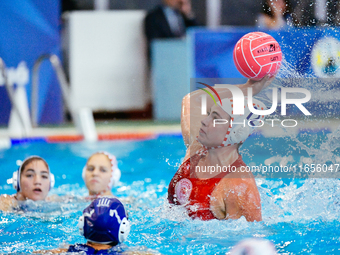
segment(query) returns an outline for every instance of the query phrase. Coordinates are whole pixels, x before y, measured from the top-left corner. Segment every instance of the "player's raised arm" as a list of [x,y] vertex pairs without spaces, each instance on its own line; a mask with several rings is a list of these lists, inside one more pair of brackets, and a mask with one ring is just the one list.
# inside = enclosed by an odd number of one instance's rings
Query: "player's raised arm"
[[[199,89],[188,94],[183,98],[182,102],[181,121],[181,125],[182,133],[185,145],[188,147],[194,142],[198,134],[201,125],[201,121],[207,116],[202,114],[202,97],[206,92]],[[255,95],[265,88],[268,87],[275,78],[275,75],[268,74],[265,77],[258,81],[249,79],[245,84],[234,85],[241,89],[244,95],[248,95],[248,89],[250,86],[253,90],[253,95]],[[232,97],[230,90],[222,87],[213,87],[219,95],[221,99]],[[215,104],[212,98],[208,96],[206,99],[206,109],[208,110]]]

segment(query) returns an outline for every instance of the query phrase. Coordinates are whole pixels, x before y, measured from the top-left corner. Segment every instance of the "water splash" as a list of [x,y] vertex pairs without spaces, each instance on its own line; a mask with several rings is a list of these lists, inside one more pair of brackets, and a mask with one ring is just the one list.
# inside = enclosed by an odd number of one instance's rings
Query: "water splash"
[[[144,142],[138,143],[138,148],[125,158],[121,158],[122,179],[120,184],[112,189],[113,193],[120,197],[127,206],[132,225],[131,233],[125,244],[129,249],[149,249],[164,254],[225,254],[240,240],[251,237],[260,237],[272,240],[281,254],[303,254],[307,253],[324,254],[330,247],[337,246],[340,242],[333,237],[340,235],[339,210],[340,203],[339,180],[335,179],[256,179],[262,202],[263,222],[247,222],[243,217],[237,220],[217,221],[203,221],[190,219],[183,207],[170,208],[167,199],[167,187],[180,159],[177,155],[183,153],[183,144],[180,138],[176,140],[163,138],[164,143],[158,145],[159,141],[147,141],[145,146],[156,149],[144,153]],[[53,249],[66,244],[84,243],[85,239],[78,234],[77,220],[88,203],[75,199],[88,193],[80,175],[84,159],[79,160],[74,164],[74,157],[65,157],[63,164],[73,167],[74,174],[59,167],[60,162],[50,163],[58,181],[67,182],[58,185],[51,193],[61,196],[70,195],[68,199],[51,205],[31,202],[26,213],[0,213],[0,253],[30,253],[35,250]],[[310,132],[295,138],[307,147],[303,148],[288,135],[280,138],[251,137],[242,147],[252,158],[248,157],[242,152],[247,163],[258,163],[270,158],[274,163],[307,161],[314,156],[305,151],[314,146],[314,153],[320,152],[320,148],[331,151],[336,157],[338,131],[324,134],[315,134],[315,140]],[[37,149],[32,145],[21,150],[29,150],[33,152],[64,151],[68,155],[67,145],[63,145],[63,150],[56,150],[53,145],[43,145],[51,147]],[[8,186],[4,181],[0,186],[0,193],[9,193]],[[13,155],[13,162],[18,158],[21,148],[15,148]],[[142,158],[143,162],[133,161],[130,158]],[[110,151],[120,150],[113,144],[114,149],[106,148]],[[327,245],[320,247],[321,238]],[[11,156],[5,152],[7,159],[11,162]],[[73,144],[72,150],[82,146]],[[66,180],[60,177],[66,173]],[[49,155],[38,153],[44,157]],[[296,152],[291,151],[295,146]],[[130,166],[136,170],[131,171]]]

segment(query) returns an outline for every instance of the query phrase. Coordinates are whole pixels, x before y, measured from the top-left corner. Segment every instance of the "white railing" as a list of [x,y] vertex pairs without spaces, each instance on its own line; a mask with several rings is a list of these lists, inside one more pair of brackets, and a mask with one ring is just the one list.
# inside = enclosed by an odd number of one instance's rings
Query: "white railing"
[[24,116],[22,115],[22,111],[19,110],[18,102],[15,99],[15,97],[13,87],[9,82],[8,80],[7,71],[5,63],[1,57],[0,60],[0,70],[4,85],[5,85],[11,104],[12,109],[15,111],[19,119],[22,129],[23,134],[25,137],[29,136],[30,132],[30,123],[27,123],[25,120]]
[[33,67],[32,80],[31,108],[32,121],[33,127],[38,127],[38,113],[39,101],[38,102],[39,94],[39,73],[40,67],[43,61],[48,60],[51,64],[57,76],[62,93],[66,108],[68,109],[71,115],[72,119],[76,126],[78,130],[84,137],[86,141],[96,141],[98,136],[96,131],[95,124],[93,117],[92,112],[89,108],[74,109],[71,99],[71,91],[70,86],[68,82],[60,60],[57,55],[43,55],[37,59]]

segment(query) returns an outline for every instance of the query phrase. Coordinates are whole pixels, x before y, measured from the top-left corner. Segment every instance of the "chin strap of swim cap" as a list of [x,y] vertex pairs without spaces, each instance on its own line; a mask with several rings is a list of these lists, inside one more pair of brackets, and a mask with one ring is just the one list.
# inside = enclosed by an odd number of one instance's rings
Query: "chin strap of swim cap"
[[[223,140],[221,145],[214,147],[208,147],[204,146],[206,150],[212,149],[216,149],[242,143],[252,134],[257,126],[262,126],[264,118],[264,115],[258,115],[251,112],[247,106],[249,98],[245,97],[244,102],[244,115],[233,114],[233,99],[228,98],[222,99],[222,106],[219,102],[218,104],[224,111],[230,115],[231,119],[229,125],[228,130]],[[258,100],[252,99],[253,103],[253,107],[258,110],[265,110],[266,106]]]
[[[117,184],[119,181],[121,176],[121,172],[117,165],[117,161],[115,156],[105,151],[101,151],[93,154],[93,155],[98,154],[103,154],[107,156],[111,163],[111,172],[110,181],[107,188],[109,189],[107,190],[111,190],[112,186]],[[85,165],[82,172],[82,177],[85,182],[86,165]],[[102,193],[106,192],[104,191],[105,192],[100,192]]]
[[[18,192],[20,191],[20,178],[22,170],[22,167],[25,163],[26,162],[31,159],[34,158],[41,161],[45,162],[45,160],[39,156],[34,155],[27,158],[23,161],[21,162],[19,167],[18,170],[14,171],[13,174],[12,179],[7,180],[8,183],[12,183],[13,188]],[[50,186],[49,190],[50,190],[54,187],[55,183],[55,178],[53,174],[51,172],[48,165],[47,166],[49,172]]]

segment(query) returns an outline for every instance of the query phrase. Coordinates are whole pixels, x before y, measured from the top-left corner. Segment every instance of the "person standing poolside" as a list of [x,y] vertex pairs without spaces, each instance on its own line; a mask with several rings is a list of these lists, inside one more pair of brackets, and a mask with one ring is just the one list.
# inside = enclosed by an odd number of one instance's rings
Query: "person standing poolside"
[[292,19],[290,15],[291,13],[290,1],[288,0],[265,0],[263,1],[262,12],[258,15],[257,22],[256,21],[257,25],[260,29],[270,29],[275,30],[282,29],[288,26],[292,26]]
[[40,201],[46,199],[49,191],[54,185],[55,181],[54,176],[50,171],[49,167],[46,161],[42,158],[38,156],[32,156],[25,159],[22,163],[18,170],[14,172],[11,180],[13,186],[18,192],[14,195],[4,195],[0,196],[0,210],[8,211],[14,208],[18,205],[18,201],[23,201],[27,200]]
[[144,32],[147,40],[148,50],[148,56],[149,64],[151,64],[151,46],[152,42],[156,39],[181,38],[186,35],[186,29],[198,25],[194,16],[192,9],[191,0],[162,0],[162,4],[149,11],[146,16],[144,22]]
[[100,196],[113,196],[111,189],[113,185],[118,183],[122,172],[118,169],[116,157],[107,152],[97,152],[90,156],[83,170],[82,175],[84,181],[89,192],[88,199],[94,199]]
[[[243,122],[242,120],[249,120],[253,122],[261,121],[264,116],[252,115],[246,106],[245,114],[241,116],[234,115],[232,111],[233,104],[229,90],[224,88],[215,88],[222,99],[222,104],[215,105],[211,98],[207,98],[207,107],[210,111],[207,117],[201,115],[201,97],[204,92],[200,89],[185,96],[182,102],[182,110],[181,123],[183,139],[188,149],[182,164],[170,182],[168,192],[168,199],[171,204],[184,206],[192,218],[198,218],[203,220],[220,219],[237,219],[243,216],[249,221],[262,221],[260,196],[252,173],[239,171],[246,166],[237,149],[253,131],[254,127],[239,125],[229,126],[231,119],[236,123]],[[246,94],[249,87],[253,88],[253,94],[257,94],[271,83],[275,77],[267,75],[261,81],[248,80],[248,82],[237,86]],[[204,171],[207,167],[218,166],[222,169],[234,169],[220,172],[214,172]],[[213,125],[216,119],[228,120],[228,125]],[[258,108],[264,108],[263,104],[253,99]]]

